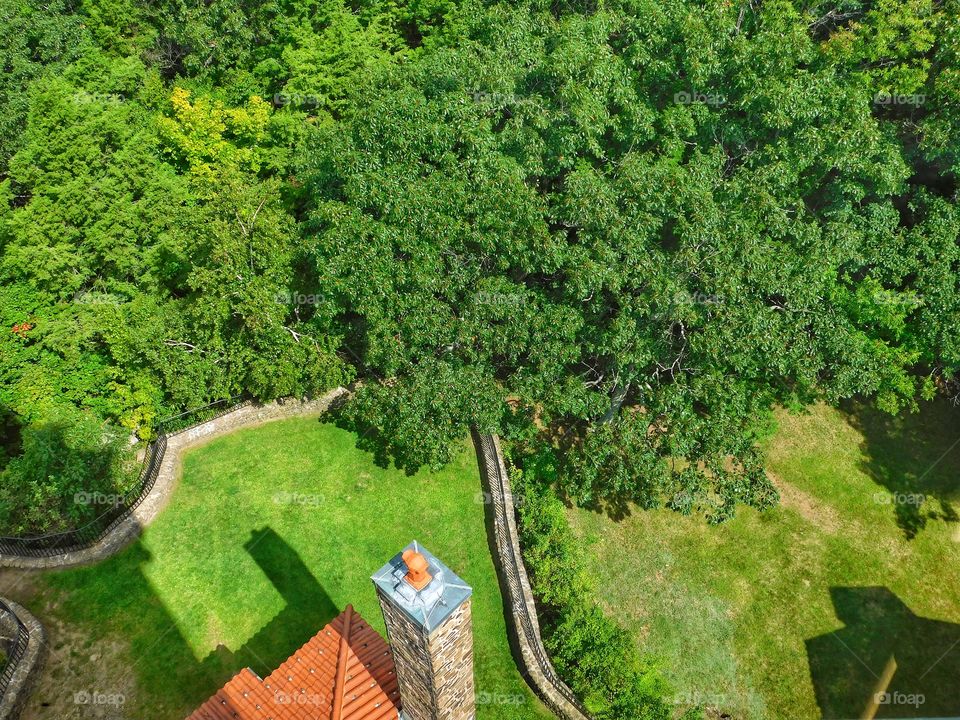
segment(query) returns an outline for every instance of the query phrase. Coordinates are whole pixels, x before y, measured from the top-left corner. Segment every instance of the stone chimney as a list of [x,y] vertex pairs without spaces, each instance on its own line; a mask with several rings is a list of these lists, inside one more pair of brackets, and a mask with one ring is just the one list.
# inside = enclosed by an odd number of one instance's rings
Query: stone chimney
[[415,541],[372,576],[381,606],[395,663],[402,707],[402,720],[475,720],[475,709],[471,607],[472,589],[460,578],[434,556]]

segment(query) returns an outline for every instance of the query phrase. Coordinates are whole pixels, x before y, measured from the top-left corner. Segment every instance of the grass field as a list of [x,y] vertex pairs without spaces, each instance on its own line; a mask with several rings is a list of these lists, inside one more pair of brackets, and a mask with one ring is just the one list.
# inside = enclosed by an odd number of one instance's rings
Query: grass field
[[637,511],[620,523],[584,510],[570,510],[571,523],[593,559],[602,606],[633,632],[641,648],[660,657],[678,692],[677,703],[714,705],[740,719],[860,718],[892,656],[898,666],[877,717],[960,717],[960,526],[952,506],[960,486],[960,410],[941,403],[925,407],[921,415],[895,421],[854,407],[842,412],[817,405],[801,415],[778,414],[779,430],[770,443],[769,468],[782,489],[782,506],[765,514],[745,510],[734,520],[717,528],[665,511]]
[[[10,595],[26,605],[50,628],[52,654],[45,674],[23,720],[104,717],[144,720],[174,720],[184,716],[245,665],[265,676],[350,602],[377,630],[385,631],[370,576],[413,538],[420,541],[472,585],[476,677],[480,720],[551,718],[525,686],[510,655],[501,598],[487,540],[476,459],[468,443],[444,471],[413,476],[375,466],[369,455],[355,448],[356,436],[315,420],[298,419],[274,423],[221,438],[186,456],[183,478],[169,506],[132,548],[91,568],[4,579],[4,585],[19,585]],[[85,692],[106,697],[103,706],[77,705],[74,698]]]

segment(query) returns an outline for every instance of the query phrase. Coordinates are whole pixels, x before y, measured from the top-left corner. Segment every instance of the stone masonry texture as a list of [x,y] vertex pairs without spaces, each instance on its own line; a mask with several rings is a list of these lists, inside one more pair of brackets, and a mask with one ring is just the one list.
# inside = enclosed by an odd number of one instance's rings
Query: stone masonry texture
[[396,667],[401,697],[403,717],[409,720],[475,720],[475,695],[473,671],[473,645],[471,603],[469,598],[439,626],[429,633],[378,590],[378,594]]
[[[15,669],[6,691],[0,697],[0,720],[17,720],[21,713],[44,664],[46,656],[46,635],[43,627],[35,617],[20,605],[6,598],[0,598],[25,627],[29,637],[27,650]],[[17,636],[17,626],[14,619],[0,611],[0,631],[12,637]]]

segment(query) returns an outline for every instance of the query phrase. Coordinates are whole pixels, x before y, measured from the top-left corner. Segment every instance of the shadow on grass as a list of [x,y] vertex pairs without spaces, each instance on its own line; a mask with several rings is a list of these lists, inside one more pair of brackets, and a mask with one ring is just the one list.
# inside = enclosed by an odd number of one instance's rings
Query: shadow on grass
[[[954,718],[960,716],[960,696],[957,692],[957,679],[960,675],[960,625],[916,616],[898,597],[885,587],[832,587],[830,592],[837,617],[846,625],[841,629],[806,641],[810,672],[822,719],[861,718],[874,699],[878,701],[876,718]],[[886,670],[893,672],[888,686],[881,682]]]
[[285,601],[284,609],[247,642],[236,654],[239,659],[251,655],[253,662],[247,664],[264,676],[273,670],[319,630],[336,617],[339,611],[297,553],[270,527],[251,533],[251,538],[243,545]]
[[920,413],[891,416],[858,402],[845,403],[842,408],[849,423],[865,436],[863,451],[867,459],[860,468],[892,494],[883,500],[889,503],[906,537],[912,539],[924,528],[929,520],[960,521],[951,501],[960,499],[960,410],[948,402],[940,400],[922,404]]
[[[264,678],[340,612],[296,552],[270,527],[252,532],[244,547],[285,601],[284,609],[271,619],[266,617],[264,626],[240,648],[233,650],[221,645],[200,662],[172,615],[155,593],[142,570],[152,555],[138,542],[120,554],[97,565],[52,577],[51,584],[67,592],[63,597],[65,616],[73,623],[95,629],[87,633],[92,637],[120,638],[128,646],[132,664],[115,680],[119,689],[127,678],[136,678],[139,697],[127,698],[151,709],[151,717],[185,717],[238,672],[248,666]],[[82,664],[70,683],[61,689],[71,696],[95,680],[93,667],[88,678]]]

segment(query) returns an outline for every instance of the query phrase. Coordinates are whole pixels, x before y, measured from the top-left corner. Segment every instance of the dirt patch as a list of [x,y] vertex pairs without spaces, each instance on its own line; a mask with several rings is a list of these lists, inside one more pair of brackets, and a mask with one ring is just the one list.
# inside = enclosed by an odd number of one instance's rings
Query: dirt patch
[[0,596],[5,596],[29,608],[29,601],[34,592],[36,575],[33,571],[10,568],[0,568]]
[[47,661],[21,717],[21,720],[51,720],[100,718],[114,720],[125,718],[124,705],[133,699],[137,687],[130,657],[125,646],[115,641],[91,639],[87,634],[65,624],[49,615],[44,615],[43,621],[47,631]]
[[806,521],[829,534],[835,534],[841,531],[845,524],[837,511],[814,496],[788,483],[772,473],[768,473],[768,477],[780,493],[782,505],[798,514]]
[[37,571],[3,568],[0,572],[0,592],[26,607],[42,624],[46,633],[46,659],[21,714],[20,720],[129,720],[123,708],[134,696],[136,685],[133,662],[126,646],[112,639],[92,638],[90,632],[68,624],[57,617],[58,604],[54,601],[43,600],[38,585],[40,575]]
[[844,519],[839,512],[831,506],[812,495],[768,472],[768,476],[780,493],[782,506],[795,512],[806,521],[826,534],[833,535],[841,534],[850,538],[875,538],[876,546],[892,558],[906,558],[910,551],[904,540],[893,537],[879,537],[866,526],[855,520]]

